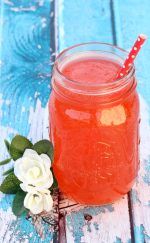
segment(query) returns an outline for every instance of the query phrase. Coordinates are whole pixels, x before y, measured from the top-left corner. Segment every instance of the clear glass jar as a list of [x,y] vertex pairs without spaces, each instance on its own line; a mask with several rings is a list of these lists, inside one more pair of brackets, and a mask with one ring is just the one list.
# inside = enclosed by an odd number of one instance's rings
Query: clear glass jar
[[94,205],[98,205],[110,203],[118,199],[128,192],[131,188],[137,175],[139,160],[139,102],[138,95],[136,91],[136,80],[134,75],[135,70],[133,65],[128,74],[120,79],[105,83],[102,79],[95,83],[91,82],[81,82],[67,78],[62,72],[62,68],[74,60],[81,59],[81,56],[85,58],[101,58],[107,61],[115,62],[122,66],[127,53],[123,50],[112,45],[101,43],[84,43],[67,49],[60,53],[55,62],[52,80],[52,85],[53,89],[50,98],[49,106],[50,120],[50,138],[54,145],[54,162],[53,167],[60,189],[69,197],[83,204]]

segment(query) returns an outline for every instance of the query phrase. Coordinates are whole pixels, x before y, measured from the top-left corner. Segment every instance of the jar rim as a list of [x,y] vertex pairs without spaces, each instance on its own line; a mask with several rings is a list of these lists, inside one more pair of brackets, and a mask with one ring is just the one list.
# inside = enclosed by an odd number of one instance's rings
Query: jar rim
[[[103,42],[86,42],[84,43],[80,43],[69,47],[64,49],[64,50],[60,52],[56,58],[54,65],[54,69],[60,77],[68,81],[73,84],[83,87],[85,85],[79,81],[68,78],[65,74],[62,73],[58,66],[58,62],[61,57],[66,53],[71,50],[81,46],[88,46],[93,45],[106,46],[116,48],[114,49],[118,50],[127,55],[130,53],[124,49],[112,44]],[[135,66],[136,65],[132,64],[130,69],[128,73],[125,76],[121,77],[118,79],[113,80],[113,83],[93,83],[86,83],[86,86],[91,87],[97,87],[106,88],[104,87],[110,88],[108,87],[113,85],[114,86],[119,86],[119,84],[122,84],[122,81],[126,81],[132,77],[134,75],[135,71]],[[117,54],[110,51],[102,51],[104,52],[111,53],[115,55],[115,56],[119,56]]]

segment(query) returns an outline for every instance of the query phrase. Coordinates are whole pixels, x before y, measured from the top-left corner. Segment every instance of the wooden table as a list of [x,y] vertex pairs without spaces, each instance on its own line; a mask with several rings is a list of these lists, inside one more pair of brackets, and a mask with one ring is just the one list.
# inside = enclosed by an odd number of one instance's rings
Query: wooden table
[[[28,136],[33,142],[43,138],[48,138],[48,122],[47,103],[50,92],[50,73],[54,58],[56,53],[69,46],[77,43],[91,41],[98,41],[112,43],[124,48],[128,50],[139,33],[143,32],[150,36],[150,4],[149,0],[65,0],[20,0],[1,0],[0,5],[0,66],[1,70],[0,83],[0,159],[6,158],[7,154],[3,142],[4,138],[10,139],[17,133]],[[49,224],[49,220],[40,226],[40,232],[45,237],[43,241],[39,237],[31,223],[23,217],[17,218],[11,213],[11,205],[13,196],[5,196],[1,194],[0,209],[0,242],[9,243],[27,242],[36,243],[40,242],[81,243],[127,243],[132,242],[141,243],[150,243],[150,123],[150,114],[149,110],[150,100],[150,47],[148,41],[140,54],[136,63],[137,71],[137,76],[139,81],[138,86],[141,102],[141,167],[139,175],[133,189],[130,193],[112,205],[101,207],[83,207],[65,198],[59,193],[56,194],[55,199],[56,218],[55,225]],[[9,168],[6,164],[5,169]],[[1,167],[1,174],[3,170]]]

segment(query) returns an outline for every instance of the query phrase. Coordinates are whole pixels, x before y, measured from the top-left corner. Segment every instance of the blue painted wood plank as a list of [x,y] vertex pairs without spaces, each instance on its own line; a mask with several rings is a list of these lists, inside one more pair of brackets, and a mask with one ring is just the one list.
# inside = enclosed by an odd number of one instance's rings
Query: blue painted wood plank
[[[19,4],[18,1],[2,2],[2,14],[1,18],[3,23],[2,29],[1,66],[2,76],[0,82],[0,91],[7,100],[11,101],[11,106],[10,106],[4,102],[2,108],[5,112],[6,116],[4,114],[1,121],[4,125],[9,123],[15,129],[19,129],[27,135],[28,129],[22,130],[22,124],[23,122],[27,124],[30,106],[35,107],[38,98],[41,102],[41,104],[44,108],[49,97],[50,89],[49,85],[50,81],[50,68],[51,70],[50,57],[50,1],[42,1],[21,1]],[[26,112],[21,111],[25,106],[26,108]],[[9,112],[9,121],[7,115]],[[13,121],[15,116],[15,122]]]
[[[11,138],[16,132],[29,137],[34,141],[39,139],[48,137],[48,117],[46,107],[50,91],[50,81],[51,61],[50,56],[54,50],[51,36],[53,31],[53,26],[51,26],[53,19],[53,2],[49,0],[43,0],[29,1],[23,0],[19,1],[15,0],[1,0],[0,5],[0,77],[0,160],[7,156],[3,141],[6,138]],[[13,196],[4,196],[0,193],[0,220],[1,226],[0,237],[0,241],[5,243],[12,242],[43,242],[30,222],[23,217],[17,218],[11,213],[11,207]],[[54,227],[50,227],[50,225],[45,223],[43,229],[45,236],[44,242],[49,242],[56,241],[56,232],[54,232]],[[2,167],[0,174],[4,173]],[[9,167],[6,164],[5,170]]]
[[97,1],[99,0],[94,1],[90,0],[86,1],[82,0],[71,1],[63,0],[58,0],[58,12],[57,10],[58,16],[58,33],[59,41],[58,45],[59,47],[59,51],[71,45],[77,44],[83,42],[95,41],[106,42],[112,43],[113,41],[111,16],[110,7],[110,1]]
[[[149,11],[150,13],[150,5],[149,1],[145,0],[142,1],[138,0],[133,0],[131,1],[127,0],[122,2],[117,0],[114,0],[113,3],[115,8],[116,24],[117,44],[121,47],[127,49],[125,50],[130,50],[131,47],[133,43],[137,37],[140,33],[144,33],[149,37],[150,37],[150,27],[149,29],[150,16]],[[136,62],[136,70],[138,81],[138,89],[143,96],[143,98],[144,96],[149,103],[150,101],[150,95],[149,76],[150,64],[149,60],[150,56],[150,40],[148,39],[147,43],[144,46],[139,54],[139,55]]]
[[[142,97],[140,98],[141,104],[141,150],[140,154],[141,164],[140,172],[135,185],[130,194],[131,200],[131,209],[133,213],[133,224],[134,228],[135,242],[139,243],[144,242],[150,242],[150,152],[149,148],[150,134],[150,111],[149,107],[150,103],[150,85],[149,81],[150,77],[149,71],[150,67],[150,44],[149,39],[146,44],[141,51],[137,59],[136,64],[136,73],[138,81],[138,90]],[[131,47],[138,34],[142,32],[150,36],[149,21],[150,23],[150,6],[149,1],[145,0],[141,1],[137,0],[128,1],[130,0],[122,1],[114,0],[113,3],[114,10],[114,14],[116,17],[116,39],[118,44],[127,49]]]
[[[58,30],[57,28],[58,42],[58,50],[60,51],[68,46],[83,42],[94,41],[99,41],[103,42],[114,43],[113,28],[112,17],[112,5],[111,1],[95,0],[96,1],[90,0],[86,1],[82,0],[71,1],[63,0],[57,0],[57,22]],[[106,207],[87,207],[83,209],[79,207],[74,209],[66,199],[63,204],[69,205],[69,208],[64,209],[66,216],[66,234],[67,242],[71,243],[76,242],[74,243],[87,242],[85,243],[94,242],[130,242],[131,238],[130,231],[130,227],[127,196],[126,195],[123,199],[113,205]],[[92,216],[92,219],[89,223],[84,217],[86,213]]]

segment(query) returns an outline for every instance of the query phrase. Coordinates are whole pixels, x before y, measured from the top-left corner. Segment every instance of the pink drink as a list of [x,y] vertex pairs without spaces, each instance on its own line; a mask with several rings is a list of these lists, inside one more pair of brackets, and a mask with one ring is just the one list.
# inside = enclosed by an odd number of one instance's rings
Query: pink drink
[[[50,106],[50,113],[51,119],[50,123],[51,131],[51,138],[55,148],[54,163],[54,170],[61,190],[70,197],[81,203],[93,205],[111,203],[128,192],[133,184],[138,170],[138,146],[139,106],[138,97],[136,91],[136,83],[133,74],[129,76],[126,85],[123,86],[123,79],[119,84],[114,80],[121,64],[112,58],[104,55],[98,55],[93,52],[89,56],[87,55],[81,57],[80,53],[72,58],[65,59],[65,60],[55,64],[53,80],[53,91],[51,95]],[[59,68],[60,73],[57,72],[56,67]]]

